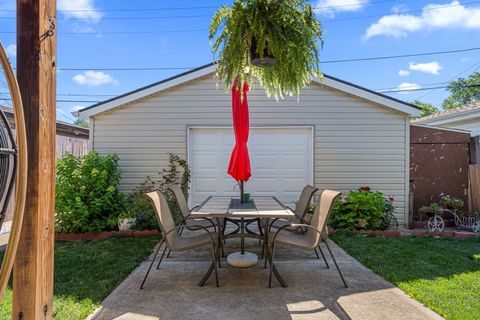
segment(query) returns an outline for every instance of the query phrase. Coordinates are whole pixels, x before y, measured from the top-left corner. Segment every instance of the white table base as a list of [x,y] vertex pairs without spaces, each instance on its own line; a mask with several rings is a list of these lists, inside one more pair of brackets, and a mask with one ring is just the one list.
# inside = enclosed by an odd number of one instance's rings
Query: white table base
[[258,257],[256,254],[249,252],[244,252],[243,254],[240,252],[236,252],[228,255],[227,260],[228,264],[231,266],[241,268],[246,268],[251,267],[257,265],[258,261]]

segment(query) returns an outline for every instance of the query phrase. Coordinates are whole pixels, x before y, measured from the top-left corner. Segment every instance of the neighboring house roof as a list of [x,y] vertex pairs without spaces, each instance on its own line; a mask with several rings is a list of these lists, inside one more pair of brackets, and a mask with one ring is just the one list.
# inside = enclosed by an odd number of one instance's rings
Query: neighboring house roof
[[[59,134],[74,136],[77,136],[81,138],[88,139],[89,137],[89,130],[90,129],[75,125],[65,122],[57,120],[56,125],[56,133]],[[0,108],[4,113],[9,121],[11,126],[14,127],[14,113],[12,109],[4,106],[0,106]]]
[[461,120],[465,117],[470,119],[474,116],[480,116],[480,102],[474,102],[466,105],[455,108],[437,112],[431,115],[412,120],[412,123],[416,123],[441,124],[440,122],[449,122],[452,120],[457,121]]
[[[152,84],[96,104],[78,111],[73,114],[82,118],[88,118],[107,111],[168,89],[210,74],[216,72],[216,65],[211,63]],[[347,93],[375,103],[380,104],[394,110],[413,116],[418,116],[421,109],[414,105],[391,97],[339,79],[331,76],[324,75],[323,79],[311,79],[315,82]]]

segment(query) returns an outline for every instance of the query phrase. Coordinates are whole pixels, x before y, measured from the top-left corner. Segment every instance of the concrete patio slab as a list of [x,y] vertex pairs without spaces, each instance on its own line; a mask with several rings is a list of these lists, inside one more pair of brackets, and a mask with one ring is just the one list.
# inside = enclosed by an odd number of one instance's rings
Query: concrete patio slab
[[9,239],[11,226],[11,221],[4,221],[4,222],[0,231],[0,251],[6,250],[5,249]]
[[[182,253],[172,253],[171,257],[163,261],[159,270],[153,269],[143,290],[138,289],[151,260],[145,261],[102,302],[102,309],[94,316],[95,320],[120,319],[270,319],[278,320],[285,319],[301,320],[306,319],[403,319],[421,320],[442,318],[355,260],[332,242],[332,247],[349,286],[345,289],[327,253],[328,261],[331,267],[327,269],[323,260],[318,260],[313,252],[283,248],[279,252],[277,262],[278,269],[288,284],[288,288],[282,288],[275,279],[272,288],[268,288],[268,269],[263,269],[263,260],[255,267],[243,269],[229,267],[223,258],[223,268],[219,270],[220,287],[216,288],[213,275],[202,289],[196,285],[210,265],[208,249]],[[236,239],[227,240],[226,255],[238,249]],[[257,241],[247,240],[248,251],[260,253]]]

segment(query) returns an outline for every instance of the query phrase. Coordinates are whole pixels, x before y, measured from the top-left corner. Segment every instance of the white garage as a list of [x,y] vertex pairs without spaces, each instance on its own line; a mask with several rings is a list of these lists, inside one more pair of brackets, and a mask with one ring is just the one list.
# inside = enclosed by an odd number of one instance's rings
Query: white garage
[[[409,184],[409,117],[418,115],[419,110],[409,104],[324,74],[322,81],[314,79],[310,85],[302,90],[300,98],[290,97],[278,102],[267,97],[262,89],[255,85],[248,95],[251,131],[248,145],[251,159],[252,177],[246,184],[246,191],[254,195],[273,195],[290,204],[298,197],[304,185],[310,183],[321,189],[347,191],[365,185],[395,198],[397,218],[401,224],[407,219]],[[192,170],[190,204],[197,204],[210,195],[223,195],[234,194],[235,182],[225,173],[234,141],[232,130],[231,97],[222,84],[217,84],[214,65],[207,65],[81,110],[79,116],[91,120],[90,139],[91,149],[103,154],[117,153],[122,174],[121,191],[128,192],[143,182],[146,176],[154,176],[168,165],[168,153],[172,152],[187,160]]]
[[[245,192],[257,195],[274,195],[291,206],[298,196],[298,192],[307,184],[313,184],[313,127],[284,127],[255,127],[250,129],[250,142],[248,146],[251,157],[252,178],[245,185]],[[232,128],[189,127],[188,134],[188,161],[191,165],[192,174],[191,185],[191,198],[192,204],[198,204],[210,195],[238,195],[238,189],[234,189],[237,183],[226,173],[230,157],[235,141]]]

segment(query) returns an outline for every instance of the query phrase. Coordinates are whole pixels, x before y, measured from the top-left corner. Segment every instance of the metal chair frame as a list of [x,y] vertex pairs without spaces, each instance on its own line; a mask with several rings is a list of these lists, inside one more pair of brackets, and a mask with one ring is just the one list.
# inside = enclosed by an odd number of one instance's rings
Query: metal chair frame
[[[182,232],[186,227],[186,220],[194,218],[192,217],[186,217],[179,222],[172,228],[165,232],[162,231],[163,236],[154,255],[139,289],[143,289],[146,281],[153,265],[163,244],[166,244],[162,254],[157,266],[158,270],[165,254],[167,248],[172,251],[172,247],[169,243],[168,239],[168,235],[173,232],[177,232],[180,237]],[[203,286],[213,271],[215,272],[216,286],[219,286],[217,263],[218,262],[220,268],[220,255],[218,247],[220,245],[215,243],[215,239],[210,231],[206,227],[199,225],[192,225],[197,230],[202,230],[208,233],[212,250],[212,262],[207,272],[198,284],[199,286]],[[206,218],[201,218],[212,224],[215,231],[216,231],[215,225],[210,219]],[[183,251],[193,249],[201,246],[200,245],[195,247],[185,249],[173,250],[176,251]],[[161,213],[157,211],[156,205],[150,197],[149,197],[156,210],[156,214],[160,215]],[[162,223],[158,219],[159,224]]]
[[[318,245],[319,249],[320,244],[323,240],[331,257],[346,289],[348,286],[340,269],[338,265],[335,257],[326,239],[325,240],[322,234],[322,231],[308,224],[292,224],[289,226],[309,229],[315,230],[314,231],[320,234],[320,239]],[[272,273],[273,272],[274,260],[276,245],[276,239],[279,233],[283,230],[289,225],[279,228],[275,234],[273,240],[272,248],[271,257],[268,259],[270,263],[269,282],[269,288],[271,287]],[[312,249],[314,249],[317,245],[316,243]],[[322,256],[325,258],[322,252]]]

